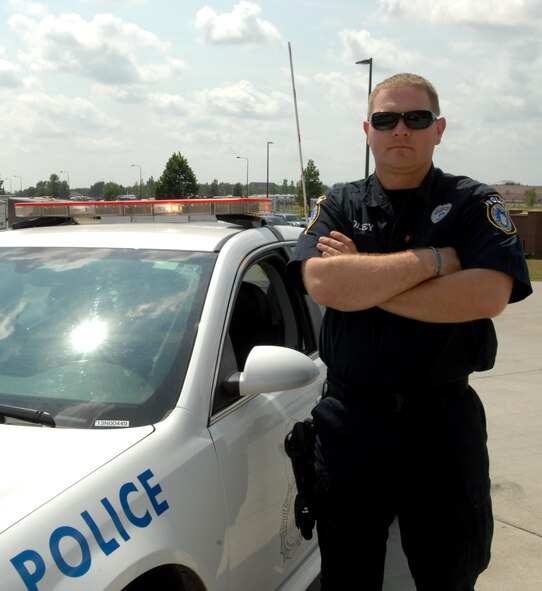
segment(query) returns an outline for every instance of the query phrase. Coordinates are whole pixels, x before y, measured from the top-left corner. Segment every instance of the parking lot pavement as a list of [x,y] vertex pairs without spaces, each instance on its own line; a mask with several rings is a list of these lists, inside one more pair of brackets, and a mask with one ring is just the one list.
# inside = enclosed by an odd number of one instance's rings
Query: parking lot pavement
[[[542,587],[542,320],[542,282],[533,284],[534,292],[527,300],[509,306],[495,321],[499,342],[499,350],[495,366],[492,370],[472,376],[471,383],[483,400],[487,415],[491,464],[492,492],[495,521],[495,532],[490,567],[480,576],[476,591],[540,591]],[[395,522],[391,530],[383,591],[415,591],[400,544],[398,531]],[[309,591],[316,591],[320,588],[315,583]]]
[[492,561],[489,568],[480,578],[476,591],[539,591],[542,587],[542,320],[542,283],[536,281],[533,294],[523,302],[511,305],[495,321],[499,339],[499,351],[495,369],[477,377],[474,386],[479,392],[485,405],[488,423],[495,530]]

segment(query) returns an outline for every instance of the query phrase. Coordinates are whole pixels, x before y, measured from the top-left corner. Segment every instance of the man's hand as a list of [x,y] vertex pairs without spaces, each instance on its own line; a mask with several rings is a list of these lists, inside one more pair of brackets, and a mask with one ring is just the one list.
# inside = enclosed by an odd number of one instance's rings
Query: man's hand
[[[358,254],[357,248],[352,240],[345,235],[337,231],[331,231],[329,236],[321,236],[317,245],[317,249],[321,252],[322,257],[329,257],[346,254]],[[461,270],[461,263],[454,248],[450,247],[439,248],[441,259],[441,263],[440,276],[448,275]]]
[[358,252],[354,243],[349,237],[337,231],[331,231],[329,236],[324,236],[320,237],[316,248],[321,252],[323,257],[336,256],[342,254],[357,254]]

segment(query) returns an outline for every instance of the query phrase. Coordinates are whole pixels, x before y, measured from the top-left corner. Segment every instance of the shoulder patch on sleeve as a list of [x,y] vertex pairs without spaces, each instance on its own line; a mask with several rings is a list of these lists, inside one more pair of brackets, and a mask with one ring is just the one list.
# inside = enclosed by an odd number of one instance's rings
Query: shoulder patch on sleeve
[[315,205],[312,211],[304,233],[307,234],[308,231],[318,218],[320,211],[320,203],[326,200],[326,195],[321,195],[317,200]]
[[511,235],[516,233],[516,229],[504,200],[497,192],[484,197],[483,202],[485,204],[487,216],[491,224],[506,234]]

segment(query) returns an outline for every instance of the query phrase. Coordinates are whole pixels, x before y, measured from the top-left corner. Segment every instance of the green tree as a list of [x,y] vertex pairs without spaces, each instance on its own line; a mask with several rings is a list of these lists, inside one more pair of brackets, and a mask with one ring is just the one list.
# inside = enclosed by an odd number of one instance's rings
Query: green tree
[[95,200],[99,200],[102,199],[103,195],[104,185],[105,185],[104,181],[100,181],[95,183],[90,187],[89,194],[89,196]]
[[147,180],[147,181],[144,187],[144,197],[148,199],[155,199],[156,195],[156,189],[157,183],[152,176]]
[[533,207],[536,203],[536,193],[534,189],[529,189],[524,192],[524,197],[526,206],[529,207]]
[[237,197],[242,197],[243,195],[243,185],[238,182],[233,185],[232,192],[232,196]]
[[223,196],[233,195],[233,184],[231,183],[230,183],[223,182],[219,183],[219,190],[218,195]]
[[279,188],[279,194],[283,195],[288,194],[289,190],[288,179],[283,179],[283,181]]
[[179,152],[173,154],[168,161],[162,175],[157,183],[156,192],[156,198],[161,199],[172,198],[177,199],[192,198],[198,194],[198,186],[196,177],[184,156]]
[[4,180],[0,179],[0,195],[5,195],[5,191],[3,187]]
[[62,190],[61,189],[61,182],[59,176],[53,172],[50,176],[47,186],[48,195],[54,198],[60,198]]
[[103,199],[107,201],[112,201],[117,200],[120,196],[124,194],[124,187],[114,182],[109,182],[105,183],[103,187]]
[[73,189],[72,189],[75,193],[85,197],[89,197],[90,195],[90,189],[86,187],[77,187]]
[[209,196],[210,194],[213,198],[219,195],[219,187],[218,180],[214,179],[211,184],[210,187]]
[[[307,204],[310,204],[310,200],[313,198],[318,198],[322,193],[322,183],[320,180],[319,171],[312,159],[309,159],[304,172]],[[303,191],[301,183],[297,193],[298,204],[303,205]]]
[[[69,188],[66,181],[61,181],[57,174],[52,173],[48,181],[39,181],[36,185],[35,196],[40,197],[52,197],[58,199],[69,199]],[[30,194],[32,191],[29,191]]]
[[40,197],[49,196],[51,195],[49,186],[47,181],[38,181],[36,184],[36,189],[35,196]]

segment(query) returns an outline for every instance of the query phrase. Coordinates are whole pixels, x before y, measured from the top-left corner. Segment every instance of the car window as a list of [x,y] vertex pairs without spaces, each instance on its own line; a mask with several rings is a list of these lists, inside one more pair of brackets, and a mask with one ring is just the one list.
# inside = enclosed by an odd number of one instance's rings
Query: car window
[[308,354],[316,350],[315,324],[319,322],[318,316],[319,310],[313,310],[314,316],[308,310],[305,301],[286,280],[285,261],[280,255],[270,255],[251,265],[244,275],[239,285],[224,344],[213,408],[215,412],[238,398],[227,393],[224,388],[224,380],[233,373],[242,371],[249,353],[254,346],[263,345],[283,346],[301,351]]
[[111,249],[16,248],[0,250],[0,403],[50,412],[59,427],[89,428],[113,426],[137,426],[161,420],[174,405],[178,397],[188,363],[215,255],[158,251]]

